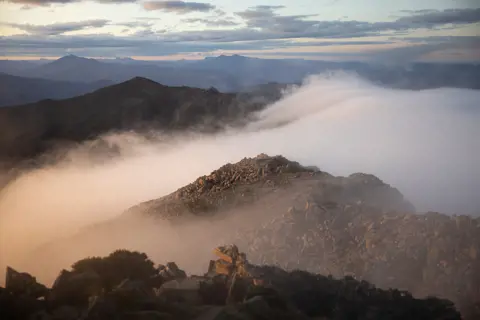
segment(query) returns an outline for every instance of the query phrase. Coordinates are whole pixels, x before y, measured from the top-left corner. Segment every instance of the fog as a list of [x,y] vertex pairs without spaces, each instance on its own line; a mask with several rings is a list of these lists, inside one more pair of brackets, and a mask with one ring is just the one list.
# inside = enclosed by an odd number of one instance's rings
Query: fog
[[[68,159],[24,173],[0,192],[0,269],[7,264],[39,275],[40,279],[50,279],[59,269],[86,255],[105,253],[121,246],[150,252],[161,251],[170,259],[182,259],[188,252],[207,257],[216,239],[206,235],[204,225],[190,226],[191,239],[179,241],[179,233],[165,224],[153,230],[151,223],[129,222],[130,230],[128,237],[121,233],[110,234],[104,228],[102,239],[110,242],[101,244],[96,237],[81,238],[82,247],[68,247],[72,252],[56,259],[51,254],[47,265],[33,265],[31,251],[44,243],[72,235],[79,229],[89,224],[114,218],[133,205],[168,194],[228,162],[233,162],[262,153],[273,155],[279,154],[306,165],[314,165],[334,175],[348,175],[355,172],[372,173],[398,189],[414,204],[418,211],[438,211],[451,214],[480,214],[480,141],[480,91],[447,88],[421,91],[403,91],[378,87],[353,75],[338,74],[307,79],[305,84],[258,114],[258,120],[241,129],[228,129],[213,136],[191,134],[165,139],[157,143],[129,133],[101,137],[106,141],[119,147],[120,154],[110,159],[94,160],[87,156],[89,142],[70,151]],[[245,215],[244,223],[256,223],[253,215]],[[213,232],[215,226],[209,225],[208,230]]]

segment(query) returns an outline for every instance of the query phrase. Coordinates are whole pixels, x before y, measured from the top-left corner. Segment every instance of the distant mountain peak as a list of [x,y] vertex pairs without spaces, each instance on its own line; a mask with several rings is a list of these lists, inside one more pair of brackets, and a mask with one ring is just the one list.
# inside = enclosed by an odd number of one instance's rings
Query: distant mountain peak
[[64,56],[54,61],[55,62],[75,62],[86,61],[93,62],[93,61],[97,62],[97,60],[89,58],[81,57],[71,54]]
[[122,61],[136,61],[136,60],[130,57],[117,57],[113,60]]
[[144,77],[137,76],[133,78],[124,82],[125,83],[153,83],[161,85],[159,83],[152,80]]

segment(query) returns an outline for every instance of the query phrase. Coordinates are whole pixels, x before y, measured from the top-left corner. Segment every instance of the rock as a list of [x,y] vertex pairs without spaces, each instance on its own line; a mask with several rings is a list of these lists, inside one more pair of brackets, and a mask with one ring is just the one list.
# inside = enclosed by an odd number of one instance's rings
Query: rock
[[138,311],[140,312],[136,312],[124,313],[122,316],[122,320],[175,320],[175,318],[170,314],[160,312],[156,311]]
[[52,320],[77,320],[81,315],[81,314],[80,310],[70,306],[61,306],[53,311],[49,318]]
[[103,290],[102,281],[99,275],[92,271],[88,271],[80,273],[71,272],[63,269],[55,281],[48,296],[48,301],[55,304],[61,304],[82,305],[87,303],[89,297],[101,294]]
[[[299,270],[291,272],[272,266],[259,266],[251,265],[235,245],[220,247],[222,253],[237,257],[232,266],[244,265],[248,267],[247,273],[243,275],[235,269],[232,275],[190,276],[167,281],[158,289],[153,290],[147,281],[126,279],[112,289],[88,297],[87,301],[77,305],[64,298],[64,304],[59,304],[63,299],[55,300],[56,304],[48,305],[25,295],[17,295],[4,289],[0,289],[0,304],[2,315],[7,315],[9,320],[24,319],[58,320],[149,319],[183,319],[187,320],[234,319],[260,320],[265,319],[305,320],[310,319],[381,319],[388,318],[417,320],[460,320],[460,316],[450,301],[435,298],[417,299],[407,292],[398,290],[382,290],[365,281],[359,281],[351,277],[336,280],[332,278]],[[82,279],[86,283],[91,279],[97,279],[92,275],[63,270],[51,290],[59,295],[61,287],[73,290],[74,279]],[[159,269],[181,270],[176,264],[169,263],[164,267]],[[78,296],[86,295],[85,287],[78,285]],[[138,265],[131,259],[132,268]],[[129,269],[122,272],[130,273]],[[124,267],[129,268],[128,262]],[[475,315],[473,308],[471,314]]]
[[157,290],[157,296],[167,303],[186,303],[190,304],[197,305],[202,303],[202,298],[200,292],[200,288],[201,284],[199,279],[181,279],[179,280],[172,280],[167,282],[163,284],[159,290]]
[[10,267],[7,267],[6,274],[6,285],[5,289],[6,291],[15,295],[25,295],[35,299],[47,296],[48,290],[44,285],[40,284],[36,280],[36,278],[27,273],[21,273],[17,271]]

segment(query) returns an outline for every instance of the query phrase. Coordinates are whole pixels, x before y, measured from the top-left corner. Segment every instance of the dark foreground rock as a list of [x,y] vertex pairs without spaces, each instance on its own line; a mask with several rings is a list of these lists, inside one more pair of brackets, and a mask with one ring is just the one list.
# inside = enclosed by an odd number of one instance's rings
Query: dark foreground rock
[[[236,319],[252,320],[269,319],[391,319],[454,320],[461,319],[452,302],[436,298],[416,299],[407,292],[394,289],[382,290],[364,281],[358,281],[350,277],[336,280],[332,278],[297,270],[290,272],[271,266],[255,266],[248,262],[244,253],[240,253],[236,246],[230,245],[215,249],[218,259],[211,261],[207,272],[201,276],[187,276],[174,262],[154,268],[152,263],[145,254],[120,250],[105,258],[88,258],[74,264],[71,271],[63,271],[52,288],[48,289],[36,282],[34,277],[23,273],[12,273],[12,268],[5,288],[0,288],[0,308],[3,319],[13,320],[20,319],[65,320],[136,319],[172,319],[213,320]],[[18,281],[12,283],[12,275]]]
[[235,164],[228,164],[167,196],[143,203],[129,210],[128,214],[140,213],[172,221],[183,221],[192,216],[208,218],[217,217],[230,210],[244,212],[260,207],[263,222],[227,230],[219,237],[224,242],[235,242],[245,249],[252,262],[277,266],[287,270],[300,269],[341,278],[351,276],[360,281],[365,280],[385,289],[398,288],[412,292],[416,297],[438,296],[452,300],[465,315],[473,314],[480,319],[480,223],[480,218],[458,215],[448,215],[437,213],[416,213],[414,208],[399,191],[372,175],[358,173],[345,177],[335,177],[316,168],[306,167],[280,156],[272,157],[263,154],[253,158],[246,158]]

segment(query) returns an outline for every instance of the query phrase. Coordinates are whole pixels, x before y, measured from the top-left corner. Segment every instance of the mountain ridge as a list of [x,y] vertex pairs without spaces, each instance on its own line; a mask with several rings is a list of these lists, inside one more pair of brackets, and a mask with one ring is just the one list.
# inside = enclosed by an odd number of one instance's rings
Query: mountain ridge
[[242,122],[247,121],[247,115],[264,107],[270,100],[256,101],[247,93],[239,95],[219,92],[213,89],[205,89],[185,87],[170,87],[143,77],[135,77],[127,81],[99,89],[93,92],[64,100],[46,100],[20,106],[0,108],[0,125],[4,133],[0,136],[0,150],[3,158],[22,158],[35,156],[48,150],[51,143],[58,140],[63,141],[80,142],[114,130],[136,130],[145,131],[149,129],[164,130],[173,130],[196,129],[210,132],[220,129],[225,123]]
[[[480,267],[480,241],[478,231],[480,219],[467,216],[451,216],[435,212],[419,213],[397,189],[371,174],[355,173],[348,176],[334,176],[315,167],[306,166],[279,156],[261,154],[253,158],[245,158],[236,163],[227,164],[168,195],[141,203],[125,211],[121,216],[87,227],[69,239],[63,239],[61,244],[38,248],[38,252],[44,252],[47,265],[50,256],[58,256],[66,246],[74,250],[61,258],[68,260],[68,255],[75,256],[75,247],[84,248],[85,240],[96,246],[89,252],[103,252],[112,250],[112,245],[130,245],[129,232],[139,230],[144,237],[135,237],[135,248],[147,248],[152,255],[152,240],[156,251],[160,250],[155,239],[178,239],[183,247],[192,251],[191,256],[177,256],[182,265],[190,265],[201,257],[199,245],[215,246],[221,243],[235,243],[242,247],[252,263],[277,266],[287,270],[304,270],[337,278],[349,277],[370,282],[382,289],[397,288],[411,292],[416,297],[437,296],[452,300],[463,314],[478,315],[480,310],[475,311],[480,285],[480,279],[474,271]],[[162,254],[174,256],[177,248],[173,245],[161,246]],[[207,226],[210,233],[204,233]]]

